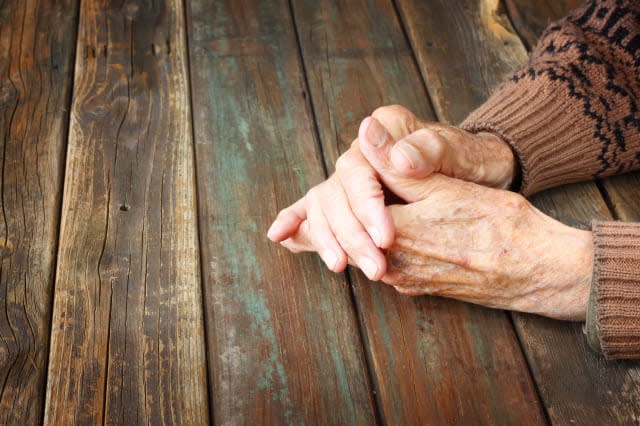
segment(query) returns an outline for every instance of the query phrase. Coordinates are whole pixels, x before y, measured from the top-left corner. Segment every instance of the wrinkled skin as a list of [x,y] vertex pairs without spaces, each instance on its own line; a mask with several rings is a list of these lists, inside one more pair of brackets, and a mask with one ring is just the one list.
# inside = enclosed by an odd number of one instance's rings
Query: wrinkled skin
[[[536,313],[559,319],[584,320],[592,267],[592,233],[568,227],[544,215],[518,194],[486,187],[507,188],[514,176],[514,160],[510,148],[493,134],[473,135],[452,127],[421,122],[400,107],[393,107],[363,121],[357,140],[338,162],[336,173],[278,216],[268,235],[292,251],[317,251],[333,271],[343,270],[347,262],[358,265],[368,277],[394,286],[399,292],[412,295],[431,294],[455,298],[492,307]],[[385,206],[380,182],[409,203],[403,206]],[[485,186],[461,180],[472,180]]]
[[394,240],[394,223],[385,205],[382,183],[398,195],[408,201],[404,195],[407,178],[422,179],[436,172],[494,187],[508,188],[514,173],[514,161],[511,149],[495,136],[487,133],[475,135],[451,126],[420,120],[405,108],[398,106],[381,107],[362,123],[358,138],[336,163],[336,172],[327,180],[311,189],[302,199],[280,212],[267,234],[272,241],[283,242],[286,247],[296,251],[296,245],[287,239],[293,236],[304,221],[311,231],[309,236],[316,250],[330,269],[335,272],[344,271],[349,259],[360,267],[370,279],[379,280],[386,272],[386,261],[380,248],[388,248]]
[[454,298],[491,307],[535,313],[559,319],[583,320],[587,303],[591,274],[591,233],[571,228],[544,215],[518,194],[488,188],[439,175],[434,175],[423,184],[421,199],[405,206],[392,206],[391,210],[396,228],[396,240],[387,252],[388,268],[383,281],[394,286],[401,293],[413,295],[430,294]]

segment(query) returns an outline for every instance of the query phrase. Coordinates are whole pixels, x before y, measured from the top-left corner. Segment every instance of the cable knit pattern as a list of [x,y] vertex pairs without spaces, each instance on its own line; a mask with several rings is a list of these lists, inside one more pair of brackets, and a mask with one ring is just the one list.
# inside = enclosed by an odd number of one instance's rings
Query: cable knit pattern
[[640,168],[640,45],[640,2],[614,1],[597,2],[591,1],[562,20],[549,26],[531,55],[529,62],[498,88],[488,101],[470,115],[460,126],[473,132],[490,131],[498,134],[511,144],[520,162],[522,173],[521,193],[527,195],[561,184],[618,174]]
[[[473,132],[488,131],[498,134],[511,145],[518,159],[522,174],[520,190],[525,196],[562,184],[612,175],[640,169],[640,1],[607,0],[588,2],[565,18],[549,26],[533,51],[527,64],[516,72],[496,90],[486,103],[470,114],[460,127]],[[640,223],[594,222],[594,274],[587,315],[586,332],[590,345],[597,350],[601,350],[607,359],[626,358],[640,358]]]

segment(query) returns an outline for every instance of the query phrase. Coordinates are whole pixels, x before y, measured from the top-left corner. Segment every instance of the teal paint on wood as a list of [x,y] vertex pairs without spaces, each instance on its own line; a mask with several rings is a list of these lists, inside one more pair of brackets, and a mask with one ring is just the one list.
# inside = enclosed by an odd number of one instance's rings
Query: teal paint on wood
[[212,396],[216,423],[331,424],[370,424],[374,418],[374,410],[357,323],[344,277],[326,272],[315,255],[293,255],[267,240],[266,231],[278,210],[292,203],[314,184],[324,179],[321,157],[313,130],[313,117],[303,94],[306,90],[286,2],[230,1],[211,2],[191,0],[188,5],[200,226]]
[[[437,424],[475,422],[497,423],[518,420],[526,414],[531,423],[541,422],[534,389],[518,344],[507,317],[502,313],[435,298],[408,298],[383,285],[369,282],[358,272],[352,272],[351,276],[367,343],[383,421],[392,424]],[[360,121],[379,106],[392,103],[403,104],[425,119],[434,118],[424,86],[391,1],[382,0],[326,1],[294,0],[292,4],[322,145],[330,170],[341,152],[346,150],[356,136]],[[430,327],[420,327],[421,318],[432,318]],[[445,39],[450,35],[444,29],[440,36]],[[495,395],[504,395],[503,401]]]

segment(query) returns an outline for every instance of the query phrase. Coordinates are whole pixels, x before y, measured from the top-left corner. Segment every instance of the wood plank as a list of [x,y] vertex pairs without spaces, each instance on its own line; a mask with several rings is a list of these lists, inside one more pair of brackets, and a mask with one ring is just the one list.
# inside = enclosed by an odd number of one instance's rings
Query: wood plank
[[[433,93],[447,96],[447,105],[434,99],[439,116],[451,122],[460,121],[474,107],[487,97],[492,87],[511,70],[526,60],[524,47],[515,36],[511,26],[496,2],[490,1],[478,2],[460,1],[460,15],[450,8],[445,9],[445,2],[432,2],[428,8],[414,0],[402,0],[400,6],[424,76],[430,90],[433,80],[436,88]],[[611,365],[604,364],[601,358],[589,351],[578,324],[565,323],[522,314],[514,314],[513,318],[550,419],[555,424],[608,424],[617,413],[624,417],[638,404],[634,389],[637,375],[635,371],[622,369],[617,364]],[[607,216],[606,207],[594,184],[588,183],[551,190],[534,198],[534,203],[544,211],[574,225],[579,224],[580,220]],[[469,20],[454,26],[446,17],[463,15],[465,10]],[[469,80],[465,75],[454,72],[453,62],[477,76]],[[440,48],[432,49],[422,43],[428,37],[433,38],[432,43]],[[449,43],[445,51],[441,51],[445,40]],[[624,387],[631,389],[629,393],[618,391]],[[469,101],[469,93],[475,94]]]
[[315,255],[293,255],[267,240],[266,232],[276,213],[299,198],[312,186],[325,178],[291,19],[286,1],[232,0],[216,1],[190,0],[188,8],[199,202],[200,235],[204,271],[207,335],[215,424],[371,424],[375,422],[375,409],[356,317],[345,276],[330,274]]
[[76,72],[65,180],[45,416],[46,424],[92,424],[99,423],[138,424],[206,424],[208,420],[206,366],[197,233],[192,134],[187,69],[187,54],[183,4],[178,0],[109,2],[101,0],[84,0],[81,7],[76,62]]
[[550,22],[557,20],[565,16],[568,12],[584,3],[585,0],[505,0],[506,11],[514,28],[517,32],[525,45],[530,49],[534,46],[544,30]]
[[0,317],[0,424],[20,424],[33,425],[41,423],[44,400],[56,253],[58,236],[59,212],[62,195],[62,180],[71,89],[78,3],[74,0],[55,2],[30,0],[18,2],[12,1],[0,3],[0,197],[0,303],[2,310]]
[[627,174],[621,175],[605,179],[603,179],[603,187],[610,201],[613,212],[615,218],[623,221],[634,222],[640,222],[640,171]]
[[[561,328],[553,321],[530,316],[519,315],[514,318],[518,331],[524,342],[543,397],[549,408],[549,414],[554,423],[565,424],[572,421],[578,424],[627,424],[637,419],[637,408],[640,404],[640,364],[636,362],[613,362],[605,363],[587,347],[579,325]],[[611,220],[611,215],[598,195],[594,183],[560,188],[552,194],[562,194],[554,200],[543,194],[534,199],[539,207],[553,216],[573,226],[587,228],[593,218]],[[640,221],[639,173],[604,179],[604,185],[616,217],[628,221]],[[528,0],[525,13],[521,13],[514,23],[521,35],[529,34],[528,44],[533,47],[542,31],[540,23],[557,19],[567,14],[578,1],[559,2],[544,0]],[[510,16],[516,17],[513,8],[523,7],[520,0],[508,1]],[[573,345],[567,345],[566,340],[574,341]],[[572,395],[567,395],[567,389],[571,389]],[[549,347],[557,348],[549,352]]]
[[[517,340],[507,316],[503,313],[449,300],[428,297],[412,298],[400,295],[393,289],[382,284],[371,283],[361,274],[352,270],[351,276],[363,326],[383,421],[392,424],[438,424],[497,423],[543,424],[542,413]],[[294,0],[292,4],[321,140],[329,164],[333,167],[338,155],[349,147],[361,120],[379,106],[394,103],[403,104],[425,118],[434,117],[418,70],[391,2],[386,0],[322,1]]]
[[526,60],[526,50],[512,28],[499,0],[482,0],[478,1],[462,0],[451,2],[440,0],[427,3],[414,0],[398,0],[398,6],[421,72],[424,79],[437,115],[442,122],[459,123],[475,108],[485,100],[492,89],[511,71]]

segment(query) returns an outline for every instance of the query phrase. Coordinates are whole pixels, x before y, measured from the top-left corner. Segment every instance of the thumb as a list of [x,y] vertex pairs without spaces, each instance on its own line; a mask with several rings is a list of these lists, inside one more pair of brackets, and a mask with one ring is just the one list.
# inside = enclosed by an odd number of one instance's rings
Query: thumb
[[367,160],[376,171],[387,188],[406,201],[413,202],[422,199],[425,190],[424,179],[439,169],[442,155],[442,144],[429,144],[428,136],[435,140],[432,136],[435,132],[423,129],[417,131],[396,143],[390,134],[380,122],[372,117],[368,117],[363,120],[359,129],[358,141],[361,152]]

